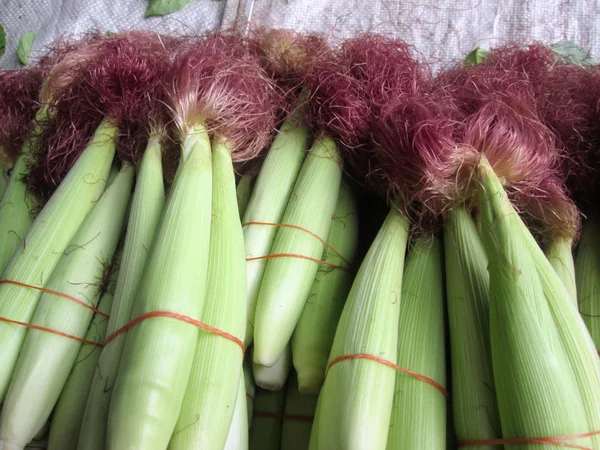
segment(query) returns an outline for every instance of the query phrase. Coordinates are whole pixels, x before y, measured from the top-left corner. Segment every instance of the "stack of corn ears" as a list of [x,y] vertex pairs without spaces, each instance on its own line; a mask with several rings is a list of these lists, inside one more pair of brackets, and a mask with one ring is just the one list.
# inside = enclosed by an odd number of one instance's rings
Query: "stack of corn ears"
[[[495,48],[480,64],[465,63],[433,77],[404,42],[371,34],[359,35],[331,48],[322,37],[262,31],[250,38],[224,33],[192,38],[133,31],[60,43],[33,68],[0,73],[0,182],[0,285],[0,450],[24,449],[30,444],[55,449],[199,449],[364,450],[474,448],[600,448],[600,299],[597,286],[600,267],[599,214],[593,204],[596,181],[600,68],[575,66],[540,45]],[[575,203],[587,212],[577,252],[581,216]]]

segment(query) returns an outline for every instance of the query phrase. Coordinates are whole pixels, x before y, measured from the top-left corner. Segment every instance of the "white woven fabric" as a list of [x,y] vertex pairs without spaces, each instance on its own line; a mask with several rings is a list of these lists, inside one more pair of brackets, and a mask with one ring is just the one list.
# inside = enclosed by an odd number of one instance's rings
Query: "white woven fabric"
[[434,67],[440,67],[462,56],[478,45],[487,47],[511,40],[527,42],[535,39],[550,43],[565,39],[575,41],[600,56],[600,0],[423,0],[195,0],[181,11],[164,17],[144,19],[144,13],[148,0],[0,0],[0,22],[7,28],[9,39],[6,54],[0,60],[0,68],[17,66],[15,51],[19,36],[32,29],[39,33],[34,46],[34,56],[60,34],[77,34],[94,27],[103,31],[148,28],[160,31],[201,31],[245,23],[251,27],[272,26],[297,30],[319,31],[334,37],[345,37],[360,31],[375,31],[395,35],[414,45]]
[[144,13],[148,4],[147,0],[0,0],[0,24],[5,26],[8,38],[6,53],[0,59],[0,68],[18,67],[16,52],[19,38],[23,33],[34,30],[38,33],[32,51],[32,57],[40,54],[48,44],[61,35],[77,35],[92,29],[103,31],[118,31],[136,29],[151,29],[164,32],[174,31],[179,32],[200,32],[210,29],[216,29],[220,25],[226,1],[204,0],[193,0],[189,5],[179,12],[160,17],[144,18]]

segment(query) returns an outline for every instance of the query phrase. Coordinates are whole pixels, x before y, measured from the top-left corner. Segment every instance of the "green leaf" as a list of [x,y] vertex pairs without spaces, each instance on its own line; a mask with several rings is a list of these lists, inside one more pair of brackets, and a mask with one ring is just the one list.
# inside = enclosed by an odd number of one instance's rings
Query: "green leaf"
[[176,12],[184,8],[188,4],[190,0],[149,0],[149,4],[144,17],[156,16],[160,16]]
[[0,24],[0,56],[1,56],[5,53],[6,43],[6,33],[5,28],[4,26]]
[[31,31],[24,34],[20,37],[18,46],[17,51],[17,55],[20,62],[24,65],[28,64],[29,59],[29,55],[34,41],[36,37],[36,31]]
[[478,64],[482,63],[490,52],[486,50],[478,47],[471,52],[467,55],[463,62],[465,67],[467,67]]
[[115,33],[109,30],[107,30],[105,34],[108,38],[109,37],[115,34]]
[[550,46],[550,48],[553,52],[557,61],[568,64],[573,64],[579,66],[583,66],[596,65],[597,63],[590,51],[571,41],[560,41]]

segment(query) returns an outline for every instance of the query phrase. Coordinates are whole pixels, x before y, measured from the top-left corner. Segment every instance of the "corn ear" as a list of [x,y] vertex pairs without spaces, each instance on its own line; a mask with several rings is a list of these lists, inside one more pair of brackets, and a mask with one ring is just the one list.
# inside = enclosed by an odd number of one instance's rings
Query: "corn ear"
[[545,252],[548,260],[565,287],[575,305],[577,303],[577,292],[575,270],[575,266],[572,249],[573,244],[573,240],[559,237],[551,240]]
[[259,387],[266,390],[275,391],[282,389],[288,378],[292,364],[292,352],[291,345],[288,344],[279,358],[273,366],[268,367],[253,363],[252,366],[255,384]]
[[[236,200],[235,179],[230,151],[225,143],[217,138],[213,144],[213,158],[212,219],[210,229],[210,243],[207,293],[201,317],[202,322],[242,340],[245,332],[246,314],[245,305],[246,281],[243,235]],[[224,448],[230,428],[242,373],[243,351],[235,342],[201,329],[198,338],[192,368],[179,418],[169,445],[170,450],[198,448]]]
[[[267,366],[273,365],[281,355],[289,341],[300,316],[320,264],[312,260],[295,257],[278,257],[268,260],[257,301],[254,322],[254,347],[253,358],[256,363]],[[342,173],[340,155],[334,140],[323,137],[315,141],[302,167],[281,223],[304,228],[324,239],[328,236],[340,186]],[[323,256],[324,246],[320,240],[303,230],[287,227],[279,227],[270,254],[284,254],[300,255],[318,260]]]
[[249,202],[254,182],[254,176],[246,174],[241,177],[237,185],[236,192],[236,196],[240,218],[243,218]]
[[[444,228],[444,243],[447,304],[451,355],[452,383],[452,401],[455,432],[459,440],[491,440],[502,436],[498,407],[496,397],[492,364],[489,328],[489,274],[487,270],[488,260],[476,223],[464,206],[459,206],[449,212]],[[473,447],[480,450],[495,450],[494,446],[482,446]]]
[[[363,261],[353,284],[336,331],[329,363],[344,355],[365,354],[384,359],[395,364],[397,360],[398,326],[401,298],[403,269],[409,228],[408,221],[394,208],[389,213]],[[365,359],[353,359],[339,362],[330,368],[321,392],[315,421],[318,437],[312,448],[357,450],[368,448],[372,450],[386,449],[396,375],[395,370],[377,361]]]
[[33,129],[23,146],[22,154],[18,157],[5,190],[0,201],[0,274],[4,271],[12,256],[23,240],[33,221],[33,214],[34,200],[28,192],[23,178],[27,173],[27,158],[37,151],[39,135],[41,131],[41,127],[38,123],[47,119],[47,108],[42,108],[37,115]]
[[[324,380],[325,372],[338,321],[353,280],[352,273],[348,270],[323,266],[319,268],[312,288],[292,337],[292,350],[294,367],[297,373],[300,393],[307,395],[318,395]],[[326,247],[323,258],[325,262],[350,269],[347,264],[352,264],[358,243],[358,209],[351,189],[346,183],[342,182],[334,215],[327,243],[344,257],[343,261],[334,251]]]
[[[445,387],[445,360],[443,290],[442,244],[439,238],[434,236],[421,236],[408,250],[403,280],[398,339],[398,365],[429,378]],[[386,450],[416,448],[439,449],[444,450],[446,446],[446,396],[434,386],[405,373],[398,371],[396,377],[394,402]]]
[[[493,367],[503,434],[503,438],[530,438],[574,435],[591,431],[588,425],[576,379],[572,371],[547,302],[539,275],[525,236],[527,232],[487,160],[483,157],[477,169],[482,223],[482,238],[489,259],[490,287],[490,329]],[[518,448],[538,448],[536,443],[514,446]],[[585,446],[590,444],[590,439],[580,439],[577,444]]]
[[[115,152],[115,137],[118,129],[114,123],[105,120],[101,124],[87,147],[61,184],[35,220],[25,237],[22,245],[16,251],[2,275],[3,279],[16,281],[36,286],[45,287],[56,265],[82,223],[104,190],[105,184]],[[42,293],[38,290],[24,288],[13,284],[1,284],[0,289],[0,317],[23,322],[30,322]],[[4,400],[20,349],[27,333],[27,328],[17,324],[0,322],[0,403]]]
[[[206,290],[211,211],[212,186],[210,141],[205,127],[199,124],[191,127],[184,138],[180,163],[156,236],[152,250],[138,289],[132,316],[134,318],[159,311],[181,314],[198,320],[202,311]],[[119,450],[131,448],[166,448],[173,432],[180,411],[191,370],[199,331],[195,325],[170,317],[155,317],[138,323],[128,331],[109,411],[106,450]]]
[[[48,419],[66,382],[82,344],[76,340],[38,329],[29,329],[23,344],[5,400],[0,418],[0,442],[4,442],[6,446],[14,445],[24,447],[35,435]],[[48,282],[48,289],[76,298],[95,308],[100,298],[101,287],[106,269],[110,264],[118,242],[134,178],[134,167],[128,166],[123,168],[115,180],[107,189],[86,218],[57,265]],[[94,311],[68,299],[44,292],[31,321],[33,325],[83,338],[88,330]]]
[[[153,134],[150,138],[137,175],[125,239],[121,267],[115,290],[115,294],[107,329],[107,337],[131,321],[135,297],[148,259],[160,217],[164,208],[165,198],[161,157],[161,137]],[[81,425],[81,439],[79,443],[79,450],[105,450],[106,431],[109,407],[127,333],[125,333],[116,337],[103,348],[96,368]]]
[[596,349],[600,349],[600,277],[597,275],[600,274],[600,228],[597,219],[594,215],[590,215],[587,220],[584,221],[581,238],[576,258],[576,274],[579,310],[588,329],[590,334],[594,341]]
[[[263,390],[257,387],[256,392],[254,413],[252,420],[249,437],[249,446],[250,450],[280,450],[282,423],[281,415],[283,414],[285,401],[285,390],[273,391]],[[272,416],[261,416],[260,413],[266,413],[274,415]]]
[[296,374],[292,374],[288,386],[287,384],[284,412],[285,417],[282,424],[281,441],[281,448],[288,450],[308,450],[313,420],[317,404],[317,398],[304,395],[299,392],[297,378]]
[[[252,222],[280,223],[291,195],[293,188],[306,155],[309,136],[309,130],[302,118],[304,112],[298,108],[282,125],[268,152],[255,183],[242,223],[246,224]],[[248,318],[244,343],[248,348],[254,337],[254,318],[256,302],[267,262],[266,258],[247,261],[247,310]],[[269,254],[277,233],[277,228],[272,226],[255,226],[249,225],[244,227],[244,235],[246,258],[260,257]]]
[[[83,416],[92,381],[101,350],[98,346],[83,343],[76,358],[71,372],[61,393],[52,416],[48,444],[48,450],[76,450]],[[108,319],[104,316],[96,314],[91,323],[85,338],[87,341],[104,342],[108,323]],[[113,302],[113,292],[107,291],[102,297],[98,306],[98,310],[108,315]]]
[[[521,221],[521,229],[530,249],[531,255],[534,260],[553,319],[558,329],[559,335],[578,385],[590,431],[600,431],[600,410],[598,406],[600,402],[600,362],[594,342],[588,331],[582,318],[570,297],[568,292],[548,261],[544,256],[535,239],[527,230],[525,224]],[[600,435],[593,435],[591,439],[593,448],[600,448]]]
[[249,422],[245,384],[245,380],[240,379],[233,417],[225,445],[223,450],[248,450],[249,428]]
[[251,423],[253,412],[253,407],[254,399],[256,392],[256,388],[253,377],[251,364],[246,360],[243,365],[243,371],[247,404],[248,429]]

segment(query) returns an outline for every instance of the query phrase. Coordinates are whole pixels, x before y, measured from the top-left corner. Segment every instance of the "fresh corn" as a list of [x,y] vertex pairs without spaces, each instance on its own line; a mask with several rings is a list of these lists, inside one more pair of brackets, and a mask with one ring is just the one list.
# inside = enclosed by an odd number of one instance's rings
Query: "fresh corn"
[[[92,381],[101,350],[98,346],[84,343],[81,348],[74,362],[72,370],[61,393],[53,413],[48,442],[48,450],[76,450],[83,416]],[[104,343],[108,321],[104,315],[96,314],[85,337],[87,341]],[[110,313],[113,299],[113,293],[110,289],[102,297],[99,303],[98,310],[107,315]]]
[[573,256],[572,247],[573,243],[572,239],[562,238],[551,239],[551,241],[545,251],[548,260],[551,264],[559,278],[563,283],[570,297],[575,304],[577,304],[577,293],[575,265]]
[[[225,142],[217,138],[213,144],[213,181],[212,218],[210,232],[210,245],[208,269],[208,286],[201,321],[238,339],[240,343],[244,337],[246,318],[245,301],[246,281],[243,235],[236,200],[235,179],[230,151]],[[199,334],[191,372],[179,418],[169,445],[169,449],[220,449],[224,447],[230,429],[242,374],[243,350],[235,342],[202,329]]]
[[[409,227],[408,221],[396,209],[392,209],[389,213],[363,261],[353,284],[336,331],[329,364],[338,358],[349,355],[360,354],[380,358],[395,364],[397,360],[398,328],[402,286],[402,278]],[[366,359],[350,359],[331,365],[321,392],[315,421],[317,440],[313,443],[311,438],[311,448],[360,450],[364,449],[377,450],[386,448],[396,375],[395,370],[378,361]]]
[[[478,229],[473,218],[464,206],[459,206],[449,212],[444,228],[445,275],[451,356],[452,382],[452,398],[454,425],[457,438],[464,441],[475,440],[491,440],[502,436],[494,383],[489,332],[489,274],[487,270],[488,261]],[[496,450],[494,445],[482,445],[473,448],[477,450]]]
[[[246,258],[255,258],[269,254],[277,233],[277,228],[272,226],[256,225],[247,225],[253,222],[261,222],[277,224],[281,221],[306,154],[309,135],[309,131],[302,118],[303,111],[298,109],[284,122],[268,152],[254,187],[243,217]],[[247,308],[248,318],[244,343],[247,347],[251,344],[254,337],[254,322],[256,302],[264,273],[267,263],[267,259],[256,259],[247,261]]]
[[311,433],[312,425],[318,398],[304,395],[299,392],[296,373],[292,373],[286,389],[286,395],[281,435],[281,448],[287,450],[308,450]]
[[[115,152],[115,137],[118,131],[115,123],[105,120],[101,124],[87,147],[54,194],[40,213],[24,238],[23,245],[18,248],[2,275],[3,279],[41,287],[45,287],[56,265],[82,223],[104,190],[105,184]],[[0,285],[0,318],[24,322],[30,322],[42,293],[38,290],[7,283]],[[0,322],[0,402],[4,399],[20,349],[27,333],[26,327],[12,323]]]
[[[4,449],[24,447],[35,435],[48,419],[66,382],[82,344],[80,341],[39,329],[29,329],[21,349],[0,417],[0,443],[4,443]],[[134,178],[133,166],[125,166],[95,205],[64,253],[50,278],[48,289],[73,297],[93,308],[98,304],[104,273],[111,260],[119,239]],[[85,336],[93,315],[93,310],[67,298],[44,292],[31,321],[33,325],[80,338]]]
[[[254,347],[253,358],[256,363],[267,366],[273,365],[283,352],[292,335],[308,296],[320,264],[316,262],[323,256],[324,246],[321,240],[328,236],[340,186],[342,172],[340,155],[334,140],[322,136],[315,141],[303,165],[281,223],[303,228],[278,227],[277,234],[271,250],[271,255],[301,255],[277,257],[268,260],[258,296],[254,321]],[[308,233],[314,233],[318,238]]]
[[[149,256],[160,217],[164,208],[165,198],[161,158],[161,139],[159,135],[150,136],[147,148],[142,159],[132,200],[124,246],[121,268],[115,289],[115,295],[107,330],[108,337],[130,321],[137,291],[142,277],[143,271]],[[78,445],[79,450],[105,450],[106,431],[109,407],[127,333],[123,333],[111,340],[102,350],[94,375],[81,425],[81,439]]]
[[[133,311],[132,318],[163,311],[186,316],[196,320],[200,317],[205,297],[210,233],[212,186],[210,141],[205,127],[198,124],[190,128],[183,140],[180,163],[156,236],[152,250],[138,289]],[[128,333],[109,409],[106,450],[121,450],[131,448],[166,448],[173,432],[181,407],[191,371],[198,334],[197,325],[172,317],[154,317],[136,324]]]
[[351,286],[353,277],[350,271],[358,243],[358,210],[352,191],[346,183],[342,183],[327,242],[331,248],[326,247],[323,258],[324,261],[340,268],[325,266],[319,268],[312,288],[292,337],[292,352],[294,365],[298,378],[299,391],[306,395],[318,395],[323,383],[327,364],[337,325],[346,299]]
[[281,415],[283,414],[285,401],[285,390],[273,391],[268,391],[257,388],[256,390],[254,414],[252,420],[249,437],[249,450],[283,450],[280,445],[281,441],[282,420]]
[[226,450],[248,450],[249,428],[249,423],[245,383],[245,379],[240,379],[233,417],[225,445],[223,449]]
[[289,375],[292,364],[292,352],[291,345],[288,345],[280,357],[273,366],[269,367],[263,366],[253,363],[252,366],[255,385],[263,389],[273,391],[277,391],[283,388]]
[[238,207],[240,218],[243,218],[249,202],[254,182],[254,176],[246,174],[241,177],[237,185],[236,191],[236,195]]

